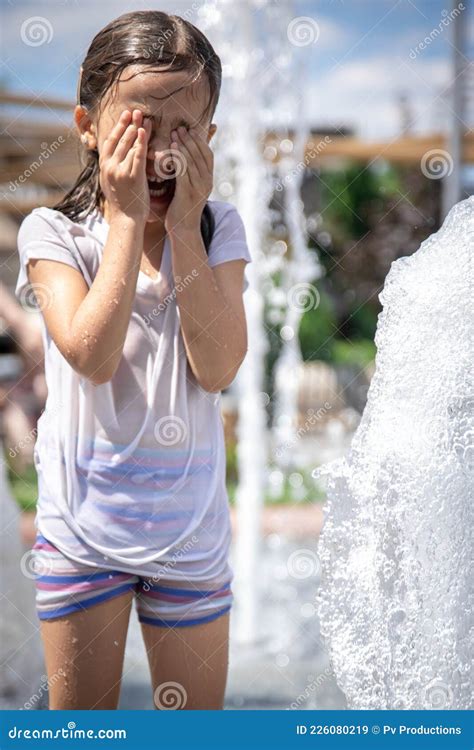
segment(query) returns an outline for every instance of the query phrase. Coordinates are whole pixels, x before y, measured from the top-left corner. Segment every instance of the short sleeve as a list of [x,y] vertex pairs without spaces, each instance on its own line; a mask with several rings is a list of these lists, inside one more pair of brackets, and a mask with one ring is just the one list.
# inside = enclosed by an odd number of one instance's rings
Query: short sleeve
[[81,269],[72,249],[66,225],[55,215],[53,211],[45,208],[39,208],[32,211],[23,221],[20,226],[17,239],[17,246],[19,257],[20,267],[14,294],[22,303],[28,295],[28,306],[39,309],[33,294],[28,294],[30,284],[27,274],[28,261],[33,258],[49,259],[65,263],[81,272]]
[[[209,248],[208,259],[209,266],[212,267],[228,261],[239,259],[244,259],[248,264],[252,260],[247,243],[245,228],[242,220],[236,208],[231,203],[217,202],[211,203],[211,207],[214,213],[215,223],[215,227],[213,237]],[[247,278],[244,273],[244,280],[243,291],[245,292],[249,285]]]

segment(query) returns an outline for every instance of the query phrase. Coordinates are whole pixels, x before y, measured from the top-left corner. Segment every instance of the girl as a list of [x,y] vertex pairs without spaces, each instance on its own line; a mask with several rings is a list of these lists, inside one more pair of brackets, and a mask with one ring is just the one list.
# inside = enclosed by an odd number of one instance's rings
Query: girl
[[[212,188],[213,159],[209,143],[217,128],[212,122],[221,84],[221,63],[207,38],[189,22],[159,11],[127,12],[107,26],[94,37],[82,66],[74,118],[87,154],[87,163],[73,188],[55,208],[36,208],[21,224],[18,241],[21,268],[15,292],[20,298],[30,282],[42,313],[48,400],[39,422],[35,456],[39,485],[36,546],[37,602],[50,686],[50,709],[108,709],[117,708],[130,608],[134,598],[147,650],[156,708],[222,709],[227,673],[232,572],[228,560],[231,531],[225,480],[225,456],[219,392],[231,384],[247,351],[247,331],[242,295],[247,286],[243,270],[250,257],[241,218],[231,204],[207,200]],[[170,687],[176,704],[170,705]]]

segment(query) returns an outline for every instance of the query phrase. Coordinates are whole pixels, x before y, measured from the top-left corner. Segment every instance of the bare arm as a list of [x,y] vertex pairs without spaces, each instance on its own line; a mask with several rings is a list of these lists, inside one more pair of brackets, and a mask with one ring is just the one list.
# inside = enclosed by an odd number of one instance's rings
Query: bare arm
[[171,236],[173,272],[175,278],[195,277],[193,282],[176,286],[177,302],[179,307],[182,333],[189,362],[198,382],[205,390],[216,392],[228,387],[235,377],[247,351],[247,329],[243,297],[243,276],[245,261],[240,259],[226,262],[211,268],[206,261],[206,252],[199,232],[195,230],[190,232],[179,226]]
[[[111,379],[119,363],[130,319],[142,253],[145,222],[148,214],[148,191],[145,174],[147,132],[135,122],[129,125],[130,116],[124,114],[105,143],[101,159],[101,182],[105,194],[110,193],[111,214],[109,234],[104,248],[102,262],[89,289],[81,273],[64,263],[47,259],[31,259],[28,265],[28,277],[32,285],[39,284],[41,289],[48,289],[47,304],[43,306],[42,313],[51,336],[61,353],[75,370],[98,385]],[[130,195],[134,195],[134,205],[130,206]]]
[[132,309],[140,261],[144,229],[132,221],[124,218],[111,224],[101,263],[90,289],[79,271],[63,263],[45,259],[31,259],[28,268],[28,277],[32,284],[38,283],[42,289],[48,288],[47,304],[43,306],[42,313],[51,336],[61,353],[75,370],[98,385],[110,379],[119,363]]

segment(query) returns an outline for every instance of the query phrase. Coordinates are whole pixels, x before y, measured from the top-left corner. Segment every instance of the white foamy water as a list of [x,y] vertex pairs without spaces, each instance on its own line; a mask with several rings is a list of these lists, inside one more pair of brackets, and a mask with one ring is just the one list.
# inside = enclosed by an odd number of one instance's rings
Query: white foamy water
[[384,307],[378,321],[376,370],[362,419],[347,456],[322,468],[328,479],[328,498],[325,508],[325,522],[319,545],[323,578],[317,601],[322,630],[339,684],[351,709],[466,709],[472,707],[472,684],[469,630],[472,626],[472,567],[474,446],[473,293],[474,196],[453,206],[441,229],[426,240],[415,254],[392,263],[381,298]]

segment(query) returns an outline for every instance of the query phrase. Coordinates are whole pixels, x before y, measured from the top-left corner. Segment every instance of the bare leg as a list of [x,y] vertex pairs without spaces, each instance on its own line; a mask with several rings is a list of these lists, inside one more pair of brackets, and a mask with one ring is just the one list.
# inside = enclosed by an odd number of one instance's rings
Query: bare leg
[[147,651],[153,687],[155,708],[162,710],[174,709],[214,710],[223,708],[228,666],[229,634],[229,612],[210,622],[186,627],[166,628],[142,623],[142,630]]
[[133,591],[128,591],[107,601],[84,610],[50,620],[41,620],[41,633],[44,646],[49,690],[49,709],[116,709],[118,704],[126,638],[128,627]]

